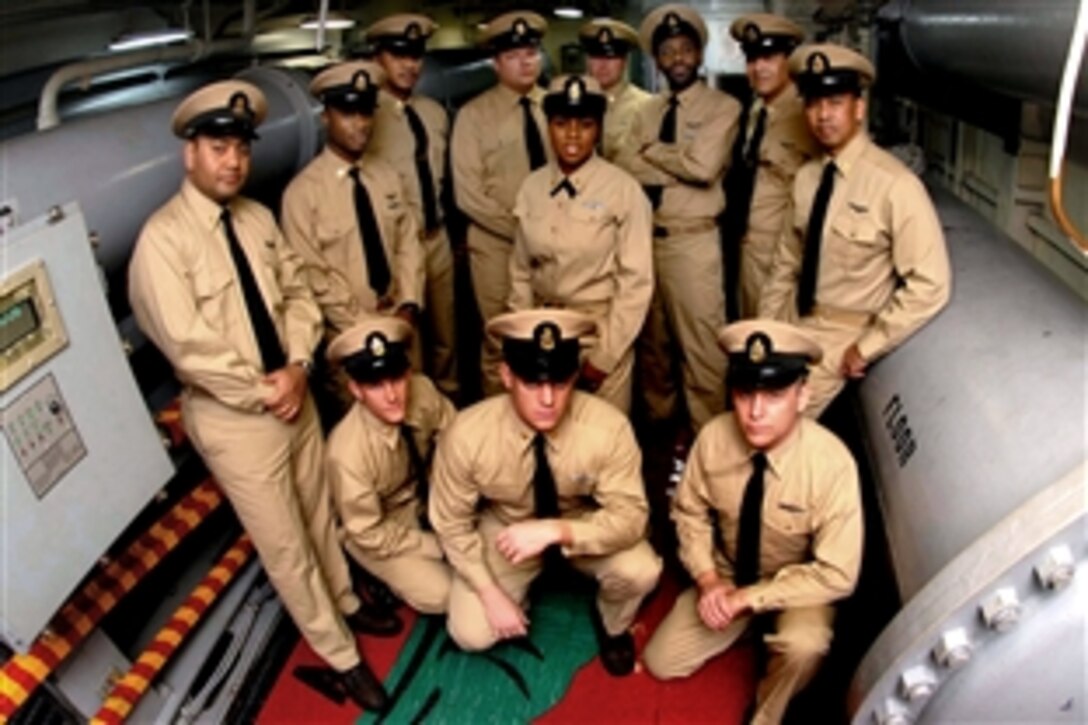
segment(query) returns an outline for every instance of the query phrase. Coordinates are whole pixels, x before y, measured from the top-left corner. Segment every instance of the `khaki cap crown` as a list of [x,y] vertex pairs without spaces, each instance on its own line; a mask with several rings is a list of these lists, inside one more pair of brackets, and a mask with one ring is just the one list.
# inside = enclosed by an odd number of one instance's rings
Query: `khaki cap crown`
[[639,37],[637,31],[631,26],[621,21],[610,18],[597,18],[586,23],[579,29],[579,40],[590,56],[618,57],[625,55],[632,48],[639,45]]
[[684,34],[689,29],[695,32],[701,48],[705,47],[708,33],[704,20],[697,11],[686,5],[675,3],[670,3],[656,8],[645,17],[640,25],[639,35],[643,49],[650,54],[656,54],[656,41],[675,35]]
[[749,13],[739,17],[730,25],[730,34],[736,40],[743,43],[757,41],[760,36],[779,36],[793,39],[799,42],[803,41],[805,34],[803,29],[791,20],[778,15],[767,13]]
[[824,43],[804,45],[794,51],[789,60],[789,70],[804,96],[830,94],[863,89],[872,84],[876,77],[875,68],[868,58],[853,50],[837,44]]
[[548,28],[548,24],[544,17],[535,12],[523,10],[515,10],[500,15],[487,22],[478,39],[479,45],[497,51],[537,44]]
[[370,93],[373,88],[375,93],[385,79],[384,70],[377,63],[370,61],[351,61],[331,66],[320,72],[312,81],[309,88],[310,93],[316,97],[321,98],[327,94],[340,92],[345,93],[354,92],[360,94]]
[[239,80],[218,81],[204,86],[187,96],[176,108],[172,117],[171,127],[174,134],[180,138],[188,138],[206,132],[221,135],[238,135],[255,138],[253,130],[261,124],[267,115],[267,100],[262,91],[251,83]]

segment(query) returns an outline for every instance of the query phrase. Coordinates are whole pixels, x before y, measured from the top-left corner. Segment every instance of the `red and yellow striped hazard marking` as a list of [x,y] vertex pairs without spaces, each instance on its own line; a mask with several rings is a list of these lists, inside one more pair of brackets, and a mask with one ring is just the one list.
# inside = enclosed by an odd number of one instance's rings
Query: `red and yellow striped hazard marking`
[[4,725],[58,665],[65,660],[110,610],[194,528],[223,502],[222,494],[214,482],[209,478],[176,504],[118,557],[100,569],[89,582],[73,598],[68,601],[30,648],[27,654],[17,654],[0,668],[0,725]]
[[140,656],[130,670],[116,682],[97,713],[91,720],[92,725],[118,725],[125,720],[148,689],[156,676],[167,663],[190,632],[253,553],[253,547],[248,535],[243,534],[181,605]]

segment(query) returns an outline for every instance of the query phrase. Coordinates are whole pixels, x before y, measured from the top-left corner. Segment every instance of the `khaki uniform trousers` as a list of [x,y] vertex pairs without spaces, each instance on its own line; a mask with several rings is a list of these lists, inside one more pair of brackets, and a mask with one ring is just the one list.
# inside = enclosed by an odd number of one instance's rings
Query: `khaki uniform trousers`
[[[792,697],[812,679],[830,646],[834,609],[828,606],[815,606],[782,610],[775,615],[775,631],[764,636],[769,656],[767,671],[757,688],[757,707],[752,723],[765,724],[779,723]],[[752,621],[751,617],[741,617],[719,632],[707,628],[697,613],[698,589],[690,588],[679,596],[672,609],[653,634],[643,653],[643,660],[650,673],[662,680],[687,677],[701,667],[705,662],[729,648],[744,632]]]
[[[642,540],[629,548],[608,556],[581,556],[567,559],[575,569],[597,580],[599,587],[596,604],[605,630],[611,635],[620,634],[630,626],[644,597],[655,588],[663,564],[647,541]],[[451,587],[447,625],[450,636],[461,649],[469,651],[487,650],[498,641],[487,619],[481,600],[470,583],[456,573]],[[479,517],[479,527],[487,563],[499,587],[515,602],[526,608],[528,588],[541,570],[541,561],[539,557],[514,566],[497,551],[494,541],[505,525],[487,511]]]
[[[477,305],[484,325],[492,318],[506,311],[506,303],[510,292],[509,259],[513,249],[511,241],[493,235],[478,225],[470,223],[467,232],[467,244],[472,282]],[[501,341],[485,332],[483,336],[481,353],[482,385],[484,397],[504,391],[498,367],[502,359]]]
[[[381,580],[401,599],[418,612],[426,614],[441,614],[447,611],[452,572],[445,560],[435,534],[425,531],[425,545],[413,550],[386,557],[377,556],[372,552],[360,547],[349,538],[344,539],[345,547],[351,556],[368,572]],[[414,501],[385,514],[406,527],[419,528],[416,516],[416,505]]]
[[707,231],[654,238],[655,289],[647,319],[637,345],[641,381],[650,418],[657,421],[671,419],[675,408],[675,391],[672,374],[674,349],[680,358],[684,397],[694,432],[725,408],[725,375],[727,358],[717,345],[717,332],[725,323],[724,296],[722,285],[722,262],[719,232],[716,227]]
[[594,394],[613,405],[625,414],[629,414],[631,406],[634,363],[635,356],[633,347],[625,353],[615,367],[608,375]]
[[825,410],[845,386],[846,382],[841,370],[842,363],[846,350],[860,338],[870,316],[859,313],[834,311],[817,306],[812,315],[802,318],[798,324],[815,338],[823,350],[821,362],[811,368],[809,377],[810,401],[803,414],[812,419],[818,419]]
[[313,401],[308,395],[296,421],[287,424],[270,415],[239,412],[198,391],[188,390],[183,397],[182,412],[187,434],[229,500],[256,549],[264,569],[296,625],[312,649],[333,668],[342,672],[361,662],[354,638],[341,615],[356,611],[361,603],[353,591],[349,570],[335,530],[330,500],[324,478],[324,446]]
[[455,280],[454,257],[444,225],[422,241],[425,257],[425,303],[421,322],[428,345],[425,355],[425,371],[443,393],[456,399],[459,389],[456,364],[456,310],[454,294]]
[[763,289],[769,277],[774,258],[776,238],[757,238],[745,237],[741,243],[739,276],[740,284],[740,310],[742,318],[748,319],[758,317],[759,300]]

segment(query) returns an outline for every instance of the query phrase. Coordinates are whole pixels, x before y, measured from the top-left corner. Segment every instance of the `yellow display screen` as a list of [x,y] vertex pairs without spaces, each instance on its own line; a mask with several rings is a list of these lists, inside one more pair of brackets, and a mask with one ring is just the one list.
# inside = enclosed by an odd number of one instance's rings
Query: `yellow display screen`
[[22,340],[37,331],[42,324],[36,307],[32,298],[23,298],[15,300],[7,300],[0,309],[0,353],[5,352]]

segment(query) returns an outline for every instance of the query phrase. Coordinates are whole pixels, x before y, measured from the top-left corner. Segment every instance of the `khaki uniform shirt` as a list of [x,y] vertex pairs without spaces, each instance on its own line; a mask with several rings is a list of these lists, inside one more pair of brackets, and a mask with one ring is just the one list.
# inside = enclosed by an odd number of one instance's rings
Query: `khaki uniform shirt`
[[[399,428],[381,421],[362,404],[356,403],[330,434],[326,450],[326,471],[332,494],[343,528],[343,535],[361,549],[379,558],[387,558],[420,547],[423,533],[420,528],[403,525],[404,520],[414,520],[417,516],[399,517],[392,513],[404,507],[417,508],[416,479],[411,469],[409,454]],[[447,428],[455,413],[453,406],[426,377],[414,374],[409,379],[408,404],[405,420],[414,430],[417,447],[425,459],[435,437]]]
[[334,336],[355,323],[361,313],[391,311],[408,302],[423,307],[424,258],[416,220],[406,202],[400,179],[391,166],[377,159],[369,159],[360,165],[360,179],[366,188],[375,212],[392,278],[388,296],[380,301],[369,284],[365,254],[358,224],[354,199],[354,183],[348,173],[352,166],[327,147],[290,182],[284,193],[281,219],[287,239],[303,258],[308,281],[326,319],[328,336]]
[[[532,480],[535,472],[534,431],[519,418],[509,395],[501,393],[460,412],[441,440],[433,467],[430,518],[451,564],[476,590],[495,582],[484,557],[484,543],[477,529],[478,505],[506,525],[535,518]],[[627,418],[610,404],[588,394],[574,390],[566,416],[548,436],[548,460],[556,482],[561,517],[570,524],[574,542],[564,550],[569,556],[606,555],[628,548],[644,537],[649,513],[641,473],[641,453]]]
[[610,373],[633,343],[645,319],[653,289],[652,246],[652,212],[641,188],[626,172],[594,155],[569,177],[577,192],[573,200],[565,190],[551,193],[565,177],[553,163],[529,175],[519,192],[514,212],[519,224],[510,266],[511,285],[510,308],[515,310],[544,306],[564,307],[584,311],[598,320],[598,339],[588,358],[602,372]]
[[767,107],[767,119],[759,152],[759,162],[748,220],[747,241],[771,248],[776,244],[788,214],[794,178],[800,167],[820,153],[818,144],[809,129],[804,114],[804,105],[794,85],[790,83]]
[[[848,595],[857,583],[863,544],[863,521],[856,465],[848,450],[835,436],[814,421],[802,418],[787,439],[767,453],[760,544],[760,580],[748,588],[754,612],[825,604]],[[693,578],[715,569],[731,581],[737,543],[741,504],[752,469],[751,456],[756,452],[748,446],[732,413],[718,416],[701,430],[691,452],[672,507],[672,517],[677,526],[681,560]],[[716,541],[712,519],[717,517],[722,541]]]
[[654,185],[664,186],[661,204],[655,211],[655,222],[665,227],[718,217],[724,208],[725,199],[721,181],[728,164],[742,106],[732,97],[698,81],[678,94],[676,143],[663,143],[658,140],[661,124],[669,105],[669,92],[657,94],[638,108],[632,119],[629,142],[620,148],[615,162],[630,172],[643,186]]
[[[373,118],[372,134],[367,146],[367,157],[380,159],[392,166],[399,174],[407,203],[412,210],[419,230],[423,230],[424,216],[420,184],[415,161],[416,141],[404,110],[405,102],[384,90],[379,93],[378,105]],[[445,179],[449,121],[445,109],[435,101],[425,96],[411,95],[407,102],[417,113],[427,133],[428,160],[434,185],[438,222],[442,220],[442,187]]]
[[[951,271],[941,226],[926,190],[916,175],[890,154],[874,144],[863,130],[834,158],[837,168],[835,185],[825,217],[815,295],[817,306],[873,316],[856,343],[861,356],[870,361],[894,348],[944,307],[950,295]],[[795,296],[803,259],[803,245],[809,217],[826,158],[806,164],[797,174],[793,192],[792,225],[781,236],[768,285],[760,304],[760,315],[787,317],[795,312]]]
[[649,101],[654,95],[627,81],[623,80],[607,93],[608,104],[603,124],[602,139],[603,156],[610,161],[614,161],[617,157],[620,147],[627,143],[634,117],[643,104]]
[[[261,412],[270,389],[261,381],[265,373],[253,328],[220,217],[222,208],[186,180],[177,194],[151,216],[140,234],[129,268],[129,298],[139,326],[171,363],[179,380],[188,387],[201,390],[227,406],[250,412]],[[255,201],[239,197],[229,203],[235,232],[272,319],[288,361],[309,361],[320,338],[321,315],[301,274],[301,260],[286,243],[270,211]]]
[[[517,224],[513,214],[516,193],[531,170],[525,143],[521,96],[501,83],[470,100],[459,112],[455,120],[451,144],[451,164],[457,205],[472,222],[496,236],[512,242]],[[527,95],[533,101],[532,110],[548,160],[553,158],[546,122],[542,109],[544,90],[535,85]]]

